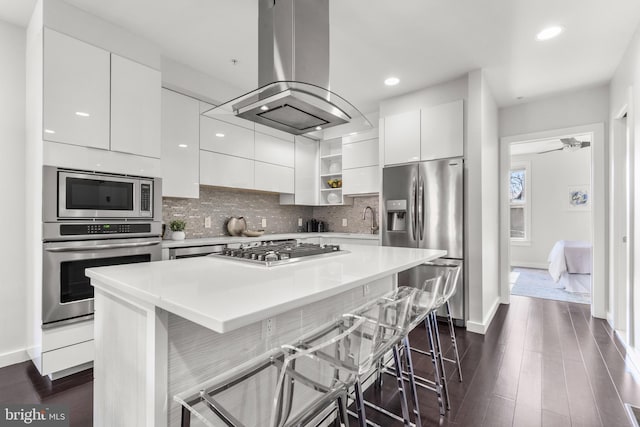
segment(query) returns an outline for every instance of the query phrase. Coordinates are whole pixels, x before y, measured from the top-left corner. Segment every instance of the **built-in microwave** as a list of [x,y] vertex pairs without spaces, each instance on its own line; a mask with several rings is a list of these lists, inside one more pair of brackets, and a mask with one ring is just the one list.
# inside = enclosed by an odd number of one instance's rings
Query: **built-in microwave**
[[159,178],[151,178],[72,170],[44,166],[43,194],[43,210],[45,222],[52,221],[88,219],[139,219],[160,221],[161,201],[161,182]]

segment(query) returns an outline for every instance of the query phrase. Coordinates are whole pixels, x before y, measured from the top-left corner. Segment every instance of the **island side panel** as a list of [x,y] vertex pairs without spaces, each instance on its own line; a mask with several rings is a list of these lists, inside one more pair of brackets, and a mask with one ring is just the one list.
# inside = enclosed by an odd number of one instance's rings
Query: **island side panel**
[[128,297],[126,301],[96,287],[95,294],[95,335],[96,355],[94,363],[94,426],[145,427],[166,427],[167,399],[167,313],[149,304]]
[[[363,304],[374,299],[397,286],[395,274],[320,301],[275,316],[275,333],[269,337],[264,329],[262,321],[222,334],[213,331],[173,314],[168,314],[168,382],[169,426],[180,426],[180,406],[173,401],[173,396],[229,370],[275,347],[295,341],[299,337],[323,324],[327,323]],[[242,401],[244,397],[238,396],[238,402]]]

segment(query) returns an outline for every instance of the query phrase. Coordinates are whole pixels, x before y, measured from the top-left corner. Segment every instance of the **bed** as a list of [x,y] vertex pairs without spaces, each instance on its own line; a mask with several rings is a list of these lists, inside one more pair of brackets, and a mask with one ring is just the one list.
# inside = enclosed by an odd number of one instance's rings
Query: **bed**
[[582,241],[576,241],[560,240],[555,243],[548,257],[549,266],[548,270],[554,281],[563,284],[566,291],[570,292],[585,293],[590,293],[591,289],[592,257],[592,246],[590,242]]

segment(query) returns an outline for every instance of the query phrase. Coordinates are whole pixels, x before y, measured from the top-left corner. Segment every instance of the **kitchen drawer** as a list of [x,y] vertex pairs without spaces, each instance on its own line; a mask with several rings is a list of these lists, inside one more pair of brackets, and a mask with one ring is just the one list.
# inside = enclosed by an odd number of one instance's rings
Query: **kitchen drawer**
[[200,149],[218,153],[231,155],[248,159],[254,159],[254,132],[251,130],[211,118],[200,117]]
[[76,344],[91,340],[93,340],[94,334],[94,320],[87,320],[87,321],[61,326],[49,329],[43,329],[42,334],[42,351],[46,352]]
[[95,345],[94,340],[89,340],[81,343],[42,353],[42,374],[46,375],[75,367],[94,360],[95,350]]

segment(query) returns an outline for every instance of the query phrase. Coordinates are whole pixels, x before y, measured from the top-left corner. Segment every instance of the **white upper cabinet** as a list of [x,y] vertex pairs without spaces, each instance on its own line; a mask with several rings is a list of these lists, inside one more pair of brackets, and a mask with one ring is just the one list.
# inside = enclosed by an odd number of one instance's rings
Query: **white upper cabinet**
[[379,154],[378,137],[368,140],[345,144],[343,144],[343,170],[349,169],[379,165],[378,156]]
[[255,135],[255,159],[259,161],[285,166],[293,168],[295,163],[295,157],[294,142],[281,139],[274,136],[256,132]]
[[200,183],[206,185],[247,189],[254,189],[254,162],[256,161],[202,150],[200,152]]
[[161,134],[162,142],[162,194],[166,197],[199,198],[199,115],[200,101],[167,89],[162,89],[162,130]]
[[463,100],[457,101],[428,108],[421,109],[421,160],[429,160],[463,156],[464,152],[463,146],[464,140],[464,123]]
[[159,71],[122,57],[112,54],[111,59],[111,150],[156,158],[161,158],[161,142],[160,138],[161,122],[161,75]]
[[319,198],[318,186],[319,182],[319,142],[302,136],[295,136],[295,160],[294,183],[294,194],[281,194],[280,201],[281,204],[309,205],[317,205]]
[[420,161],[420,110],[416,110],[385,117],[384,130],[384,138],[385,142],[384,151],[384,165],[408,163],[407,162]]
[[255,161],[255,184],[254,188],[258,190],[283,193],[294,193],[294,169],[288,167],[257,161]]
[[254,159],[254,131],[243,127],[238,126],[222,121],[202,116],[200,120],[200,149],[250,159]]
[[110,117],[110,52],[48,29],[45,29],[44,38],[43,136],[44,140],[104,149],[109,149]]
[[351,169],[345,169],[343,172],[343,194],[348,195],[368,194],[377,193],[380,191],[380,169],[377,164],[374,166],[363,167]]

